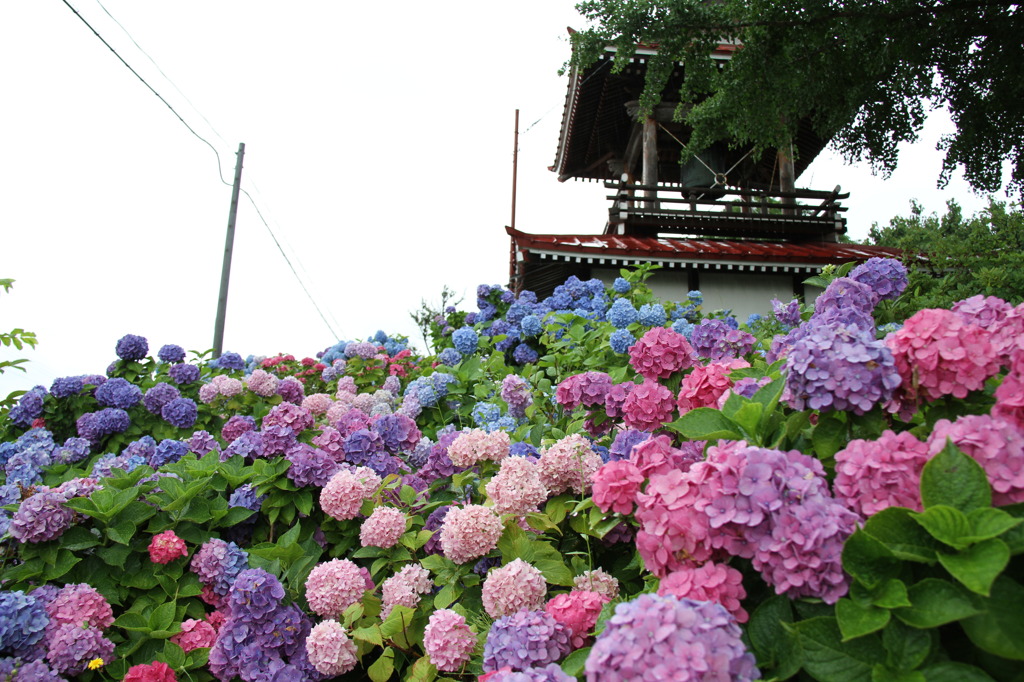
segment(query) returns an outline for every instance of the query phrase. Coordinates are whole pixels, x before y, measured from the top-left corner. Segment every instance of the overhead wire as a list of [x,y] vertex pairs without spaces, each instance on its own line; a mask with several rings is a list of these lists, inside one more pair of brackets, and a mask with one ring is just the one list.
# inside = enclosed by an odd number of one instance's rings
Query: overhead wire
[[[221,157],[216,147],[194,129],[162,95],[146,81],[67,0],[61,0],[117,58],[121,63],[161,101],[192,134],[207,145],[214,152],[217,162],[219,180],[229,187],[234,185],[224,179]],[[320,307],[298,274],[291,260],[286,254],[273,230],[267,222],[254,199],[246,189],[240,188],[252,205],[295,278],[334,338],[340,338],[327,320]],[[99,0],[95,0],[105,13],[124,31],[135,45],[154,65],[161,74],[181,95],[222,141],[226,142],[209,121],[167,76],[151,56],[146,53],[130,34]],[[250,182],[259,194],[258,188]]]

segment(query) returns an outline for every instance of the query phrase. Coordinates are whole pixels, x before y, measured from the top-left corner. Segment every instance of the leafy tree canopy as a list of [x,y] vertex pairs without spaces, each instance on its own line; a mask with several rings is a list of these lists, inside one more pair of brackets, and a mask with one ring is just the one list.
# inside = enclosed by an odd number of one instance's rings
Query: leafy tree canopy
[[1008,209],[1004,203],[991,201],[988,209],[966,218],[959,205],[950,201],[945,215],[924,215],[921,205],[913,203],[910,216],[893,218],[887,226],[874,225],[869,232],[869,243],[903,249],[911,280],[907,291],[898,303],[900,310],[894,317],[902,319],[922,308],[949,307],[955,302],[978,294],[997,296],[1015,305],[1024,301],[1024,215],[1019,208]]
[[[693,127],[690,150],[697,153],[718,140],[763,151],[791,140],[800,119],[808,117],[818,134],[832,141],[848,162],[866,159],[875,171],[887,174],[897,167],[897,143],[915,141],[930,108],[946,107],[957,130],[939,143],[946,153],[938,184],[944,186],[953,170],[962,166],[967,181],[978,191],[995,192],[1002,187],[1002,162],[1012,161],[1011,190],[1024,191],[1024,80],[1019,69],[1024,60],[1024,10],[1017,4],[987,0],[584,0],[576,6],[592,25],[573,36],[573,65],[591,64],[608,45],[616,46],[620,69],[639,44],[657,45],[658,54],[649,62],[646,89],[641,102],[646,113],[659,101],[666,80],[676,62],[686,64],[686,80],[679,95],[677,115]],[[743,44],[729,63],[714,62],[709,55],[719,42],[732,40]]]

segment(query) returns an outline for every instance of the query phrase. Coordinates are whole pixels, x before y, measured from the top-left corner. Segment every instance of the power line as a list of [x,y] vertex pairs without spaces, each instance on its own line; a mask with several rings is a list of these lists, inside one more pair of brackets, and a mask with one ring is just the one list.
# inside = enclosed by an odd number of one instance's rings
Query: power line
[[291,261],[286,254],[276,236],[263,216],[249,192],[242,188],[241,192],[245,194],[270,234],[273,241],[292,272],[296,279],[334,338],[340,338],[329,323],[315,300],[298,275]]
[[229,144],[225,138],[219,133],[213,125],[193,103],[189,99],[186,95],[162,69],[159,65],[142,47],[135,39],[132,35],[110,12],[99,0],[95,0],[100,7],[115,24],[120,28],[136,47],[153,65],[165,79],[205,122],[219,139],[226,144]]
[[[209,146],[216,156],[219,176],[222,183],[228,186],[234,186],[224,179],[220,155],[214,146],[207,140],[196,132],[172,106],[129,64],[67,0],[62,0],[65,4],[121,62],[127,68],[158,98],[193,135]],[[298,283],[309,299],[334,338],[340,338],[327,320],[319,306],[299,276],[290,258],[286,254],[276,236],[249,192],[242,188],[241,192],[245,194],[261,220]],[[163,71],[108,10],[97,0],[97,2],[106,14],[125,32],[135,45],[154,65],[157,69],[210,127],[223,142],[224,139],[206,118]]]
[[62,0],[65,4],[119,60],[129,70],[156,96],[160,99],[191,133],[211,148],[217,159],[219,176],[223,184],[230,186],[233,184],[224,180],[223,175],[220,156],[215,147],[207,140],[197,133],[167,101],[139,74],[120,55],[67,0]]

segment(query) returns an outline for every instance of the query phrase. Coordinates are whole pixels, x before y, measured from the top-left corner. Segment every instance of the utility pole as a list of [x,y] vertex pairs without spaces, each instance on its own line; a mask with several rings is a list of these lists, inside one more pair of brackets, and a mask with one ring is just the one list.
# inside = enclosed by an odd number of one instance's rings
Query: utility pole
[[244,143],[240,143],[238,149],[226,237],[215,326],[213,348],[213,359],[219,358],[222,352],[230,271],[241,176],[245,146]]

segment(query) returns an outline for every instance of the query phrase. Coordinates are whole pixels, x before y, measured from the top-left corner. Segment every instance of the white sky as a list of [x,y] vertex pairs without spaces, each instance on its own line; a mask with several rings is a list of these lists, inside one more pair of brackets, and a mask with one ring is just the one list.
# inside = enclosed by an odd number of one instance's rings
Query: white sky
[[[242,354],[310,356],[341,339],[364,339],[378,330],[406,334],[423,349],[409,314],[425,299],[436,303],[444,284],[465,296],[462,308],[472,308],[477,283],[507,283],[514,115],[520,109],[517,228],[531,233],[600,233],[608,214],[604,188],[592,183],[559,183],[551,171],[567,84],[556,72],[569,55],[566,26],[583,27],[572,0],[466,1],[365,3],[319,0],[98,0],[68,1],[220,155],[224,180],[231,183],[238,142],[246,143],[243,181],[337,335],[332,334],[297,282],[247,198],[239,205],[224,347]],[[12,370],[0,376],[0,396],[66,375],[103,372],[125,332],[147,336],[153,353],[166,342],[197,350],[211,348],[231,188],[219,180],[215,155],[94,36],[62,0],[5,0],[0,6],[0,276],[17,280],[11,293],[0,297],[0,329],[19,327],[37,332],[39,346],[20,353],[0,346],[0,358],[29,357],[28,374]],[[953,197],[970,213],[986,205],[957,178],[944,193],[934,189],[942,158],[933,150],[941,124],[902,155],[899,170],[887,181],[825,153],[798,181],[799,186],[850,191],[848,219],[852,237],[863,238],[871,224],[908,213],[911,198],[938,212]],[[173,83],[169,82],[103,9],[124,26]]]

